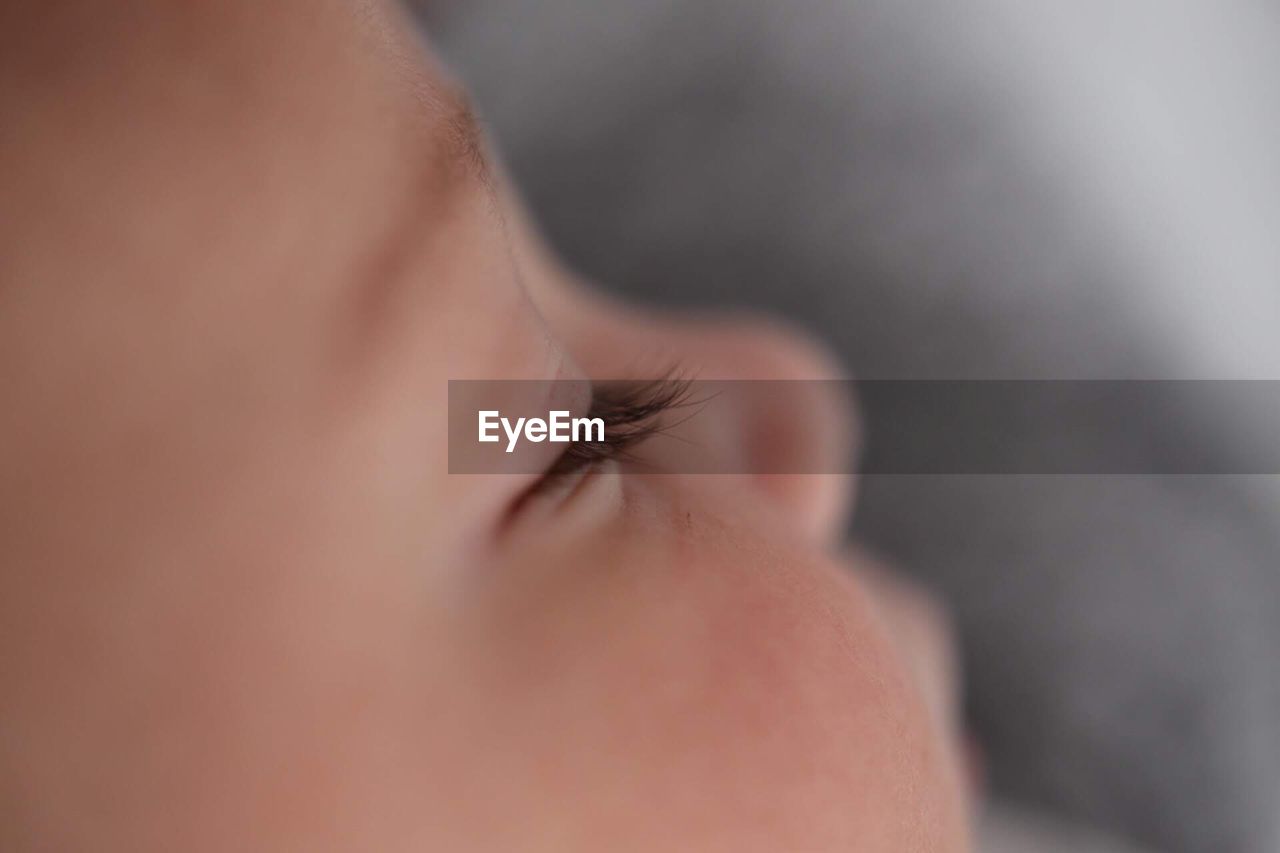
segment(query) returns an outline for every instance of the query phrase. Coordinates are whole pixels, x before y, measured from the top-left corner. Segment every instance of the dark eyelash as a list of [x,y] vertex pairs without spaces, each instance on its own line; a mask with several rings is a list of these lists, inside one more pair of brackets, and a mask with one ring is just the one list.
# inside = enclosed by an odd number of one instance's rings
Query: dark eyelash
[[572,442],[545,473],[540,485],[577,472],[600,462],[617,459],[631,459],[630,450],[643,439],[662,432],[666,427],[660,417],[665,412],[689,405],[690,380],[670,374],[660,379],[649,381],[600,382],[593,385],[593,395],[587,418],[601,418],[604,424],[604,440],[599,442],[589,441]]

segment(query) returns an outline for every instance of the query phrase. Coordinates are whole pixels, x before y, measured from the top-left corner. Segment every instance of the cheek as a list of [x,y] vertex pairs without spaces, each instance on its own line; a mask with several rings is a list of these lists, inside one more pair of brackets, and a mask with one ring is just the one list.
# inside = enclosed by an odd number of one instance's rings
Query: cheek
[[524,567],[520,589],[500,594],[476,644],[475,714],[492,736],[485,749],[505,758],[506,809],[525,814],[559,843],[604,850],[620,832],[652,849],[777,849],[942,850],[961,836],[959,812],[945,756],[920,702],[849,581],[836,568],[718,527],[701,525],[680,515],[673,529],[620,532],[571,555]]

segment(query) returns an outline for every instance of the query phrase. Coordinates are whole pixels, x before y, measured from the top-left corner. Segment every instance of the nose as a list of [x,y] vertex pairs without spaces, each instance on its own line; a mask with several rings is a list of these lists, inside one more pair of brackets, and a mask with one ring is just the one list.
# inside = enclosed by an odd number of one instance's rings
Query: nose
[[714,441],[714,448],[731,448],[745,458],[723,470],[756,471],[747,477],[750,488],[793,519],[795,528],[826,545],[841,536],[854,497],[853,454],[859,442],[855,404],[838,361],[810,336],[773,320],[672,318],[622,304],[591,287],[559,263],[540,243],[523,210],[509,198],[504,208],[512,254],[522,271],[521,277],[536,309],[586,374],[593,379],[655,378],[675,366],[680,374],[707,380],[761,380],[736,384],[741,398],[733,427],[737,441]]
[[854,402],[837,361],[811,337],[773,320],[740,319],[729,321],[674,324],[669,334],[682,343],[684,363],[693,365],[699,379],[732,381],[733,423],[724,427],[735,435],[718,437],[713,446],[723,453],[740,455],[725,462],[747,472],[747,483],[809,537],[827,543],[840,537],[852,502],[854,482],[851,464],[858,440]]
[[[731,404],[716,407],[719,413],[710,431],[696,434],[696,451],[716,455],[711,470],[749,472],[733,479],[733,486],[742,485],[786,516],[792,528],[827,545],[841,537],[853,497],[852,456],[858,442],[854,403],[837,360],[810,336],[772,319],[671,317],[620,305],[593,297],[577,299],[571,322],[564,322],[567,312],[559,312],[561,322],[555,323],[579,363],[595,378],[653,378],[642,373],[661,373],[674,364],[680,374],[699,380],[732,380]],[[689,428],[697,430],[699,418],[689,419]]]

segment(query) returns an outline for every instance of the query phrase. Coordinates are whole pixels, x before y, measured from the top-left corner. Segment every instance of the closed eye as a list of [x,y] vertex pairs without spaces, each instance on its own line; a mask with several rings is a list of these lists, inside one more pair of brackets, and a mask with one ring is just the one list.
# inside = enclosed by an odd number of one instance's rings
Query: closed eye
[[630,451],[641,441],[664,430],[662,414],[689,404],[690,381],[670,375],[650,381],[618,381],[593,383],[588,418],[599,419],[604,423],[603,440],[572,440],[529,490],[528,494],[535,494],[562,479],[577,474],[606,461],[631,459]]

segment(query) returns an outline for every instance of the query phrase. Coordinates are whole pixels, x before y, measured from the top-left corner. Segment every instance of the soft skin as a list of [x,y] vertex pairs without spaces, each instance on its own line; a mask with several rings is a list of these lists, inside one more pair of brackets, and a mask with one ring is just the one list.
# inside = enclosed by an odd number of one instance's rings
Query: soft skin
[[[643,377],[675,360],[704,378],[815,378],[836,375],[826,358],[796,335],[755,320],[667,320],[604,301],[577,282],[543,250],[485,146],[463,95],[437,68],[395,5],[327,0],[7,3],[0,12],[0,164],[0,571],[0,848],[9,851],[480,850],[964,851],[967,810],[952,729],[946,641],[937,615],[918,594],[857,558],[834,553],[852,485],[842,476],[705,477],[646,474],[609,463],[575,485],[522,500],[534,476],[447,474],[447,379]],[[846,402],[803,390],[785,407],[819,432],[792,430],[773,399],[749,405],[707,445],[727,454],[821,454],[837,472],[851,431]]]

